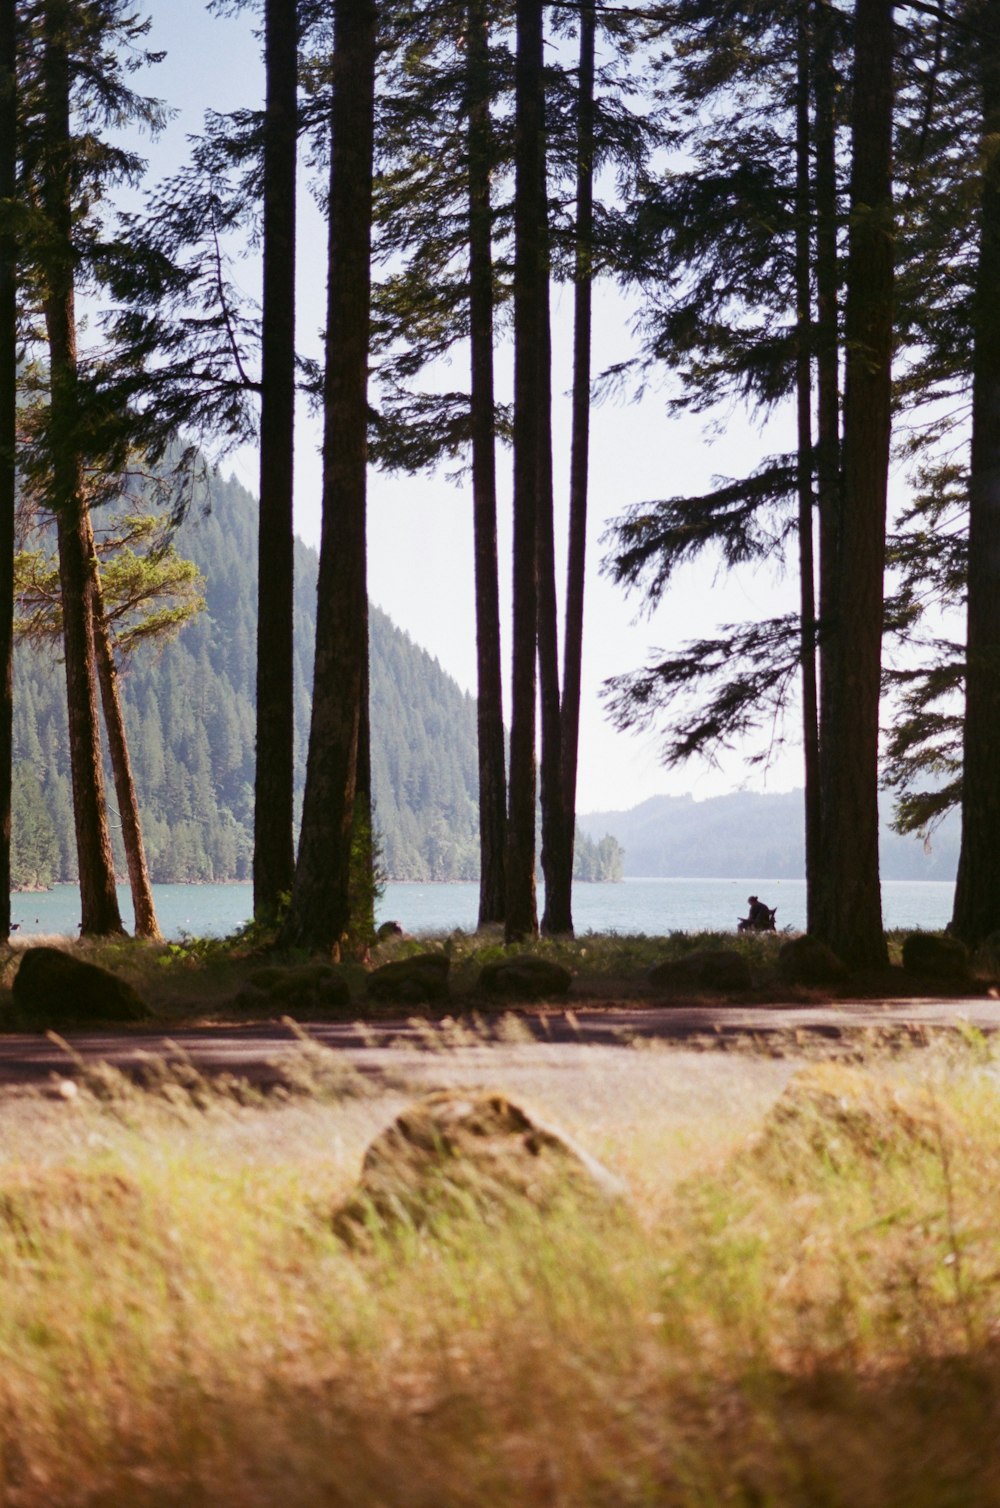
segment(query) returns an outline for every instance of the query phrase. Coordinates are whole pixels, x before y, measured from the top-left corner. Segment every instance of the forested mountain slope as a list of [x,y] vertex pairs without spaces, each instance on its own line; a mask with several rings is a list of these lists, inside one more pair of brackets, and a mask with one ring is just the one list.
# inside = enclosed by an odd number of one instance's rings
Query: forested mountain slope
[[[256,503],[237,481],[212,478],[207,510],[195,509],[177,533],[177,550],[197,563],[205,578],[206,610],[163,650],[137,649],[123,676],[125,707],[152,877],[155,882],[245,879],[251,875],[254,758],[254,666],[256,631]],[[377,608],[371,622],[373,785],[385,869],[393,879],[473,879],[478,870],[476,703]],[[15,700],[15,884],[43,884],[76,877],[68,762],[63,667],[53,652],[21,648],[17,654]],[[296,774],[300,797],[304,773],[315,622],[317,556],[300,543],[297,548],[295,663],[296,705]]]

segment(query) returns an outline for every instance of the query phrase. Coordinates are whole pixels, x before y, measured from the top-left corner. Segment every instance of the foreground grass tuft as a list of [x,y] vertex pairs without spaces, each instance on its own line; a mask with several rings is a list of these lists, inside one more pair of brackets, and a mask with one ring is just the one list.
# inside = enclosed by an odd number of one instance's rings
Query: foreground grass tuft
[[[398,1107],[364,1095],[303,1093],[267,1110],[224,1098],[224,1115],[176,1114],[176,1095],[153,1080],[126,1090],[128,1109],[92,1088],[56,1108],[52,1146],[0,1164],[0,1501],[14,1508],[56,1504],[252,1508],[264,1505],[427,1508],[710,1508],[711,1504],[926,1508],[1000,1503],[1000,1086],[983,1042],[877,1059],[869,1067],[761,1065],[774,1088],[754,1131],[720,1163],[664,1133],[670,1096],[642,1103],[617,1160],[633,1191],[627,1207],[600,1212],[566,1199],[546,1212],[525,1206],[441,1220],[350,1251],[335,1235],[331,1215],[354,1185],[361,1147]],[[700,1147],[732,1136],[721,1095],[695,1128]],[[653,1087],[670,1062],[620,1054]],[[753,1074],[756,1065],[717,1059],[712,1074]],[[637,1081],[615,1068],[619,1096]]]

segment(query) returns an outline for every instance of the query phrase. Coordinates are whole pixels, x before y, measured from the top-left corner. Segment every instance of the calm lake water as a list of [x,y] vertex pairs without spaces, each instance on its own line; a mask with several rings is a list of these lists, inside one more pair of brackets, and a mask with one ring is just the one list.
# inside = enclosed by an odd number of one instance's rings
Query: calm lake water
[[[578,884],[574,889],[574,919],[578,935],[589,931],[660,935],[676,930],[689,931],[735,929],[736,918],[747,913],[746,898],[752,892],[777,910],[777,926],[801,930],[805,924],[805,884],[803,880],[635,878],[612,884]],[[153,886],[160,926],[166,936],[226,936],[248,920],[252,909],[251,885],[175,885]],[[474,931],[478,908],[478,884],[470,883],[390,883],[378,908],[378,920],[396,919],[408,933]],[[943,928],[950,919],[954,887],[952,882],[888,881],[883,883],[883,911],[886,928]],[[23,934],[77,934],[80,914],[78,888],[64,884],[44,893],[19,893],[12,895],[12,916]],[[133,915],[127,886],[118,889],[124,923],[131,929]]]

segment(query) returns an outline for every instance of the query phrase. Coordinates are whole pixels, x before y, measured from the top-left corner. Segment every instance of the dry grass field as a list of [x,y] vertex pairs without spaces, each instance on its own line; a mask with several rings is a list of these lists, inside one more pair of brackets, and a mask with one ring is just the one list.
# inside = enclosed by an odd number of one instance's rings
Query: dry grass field
[[[305,1508],[653,1508],[776,1507],[955,1508],[1000,1503],[1000,1080],[988,1044],[969,1032],[920,1049],[884,1045],[844,1060],[729,1052],[588,1047],[573,1057],[521,1040],[515,1023],[502,1041],[445,1031],[381,1082],[305,1041],[290,1052],[281,1092],[263,1096],[237,1083],[209,1084],[181,1066],[138,1089],[112,1071],[92,1070],[66,1095],[11,1095],[0,1101],[0,1502],[12,1508],[70,1504],[130,1508]],[[432,1086],[497,1086],[565,1128],[628,1183],[624,1205],[485,1208],[379,1231],[353,1250],[334,1235],[330,1216],[355,1185],[364,1146],[404,1105]]]

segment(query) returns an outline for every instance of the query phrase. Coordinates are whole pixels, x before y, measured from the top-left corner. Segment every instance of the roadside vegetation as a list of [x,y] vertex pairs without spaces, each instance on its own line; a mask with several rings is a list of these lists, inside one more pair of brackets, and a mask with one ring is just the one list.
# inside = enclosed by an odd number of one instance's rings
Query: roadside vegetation
[[[245,986],[262,972],[306,970],[310,964],[308,950],[276,949],[276,928],[252,923],[229,939],[184,936],[178,940],[149,942],[130,938],[70,940],[60,937],[33,937],[10,947],[0,961],[0,1008],[7,1029],[28,1029],[33,1021],[21,1021],[8,994],[25,947],[54,945],[78,958],[101,965],[134,986],[150,1007],[149,1025],[179,1026],[214,1020],[274,1019],[288,1013],[304,1020],[407,1015],[412,1007],[366,999],[366,982],[373,968],[433,952],[450,959],[448,998],[434,1006],[412,1006],[419,1015],[519,1009],[518,1001],[489,999],[478,986],[481,969],[502,959],[526,955],[560,964],[573,976],[569,995],[547,1002],[551,1007],[601,1007],[619,1003],[668,1005],[672,998],[685,1005],[727,996],[758,1004],[797,1002],[810,1005],[840,998],[888,998],[918,995],[962,996],[990,993],[1000,980],[1000,957],[993,948],[980,949],[971,959],[971,972],[949,979],[917,977],[902,970],[903,931],[886,934],[890,963],[886,970],[850,975],[840,984],[790,984],[778,975],[778,954],[793,933],[670,933],[665,936],[591,933],[572,938],[539,938],[520,944],[505,944],[500,929],[393,937],[367,948],[359,947],[336,968],[349,987],[350,1001],[338,1006],[276,993],[269,1004]],[[751,989],[714,991],[686,978],[680,994],[648,981],[653,968],[700,951],[737,953],[750,966]]]
[[[222,1080],[203,1094],[165,1068],[142,1088],[114,1076],[85,1078],[64,1098],[0,1102],[0,1497],[14,1508],[45,1504],[328,1505],[422,1508],[628,1508],[728,1504],[925,1508],[998,1502],[996,1285],[1000,1266],[1000,1081],[988,1044],[952,1033],[923,1050],[869,1050],[864,1068],[833,1059],[595,1048],[572,1076],[511,1044],[413,1055],[412,1068],[391,1084],[361,1077],[326,1050],[299,1044],[299,1089],[257,1099]],[[363,1148],[401,1105],[431,1084],[477,1082],[526,1091],[626,1181],[631,1195],[621,1207],[504,1208],[378,1231],[364,1248],[349,1249],[334,1236],[331,1216],[354,1187]]]

